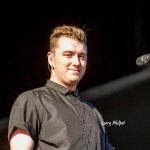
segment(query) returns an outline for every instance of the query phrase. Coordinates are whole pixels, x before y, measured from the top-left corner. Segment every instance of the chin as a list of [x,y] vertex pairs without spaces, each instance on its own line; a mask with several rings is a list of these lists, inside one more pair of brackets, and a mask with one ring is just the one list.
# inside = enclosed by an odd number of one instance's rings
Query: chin
[[80,80],[79,76],[78,78],[73,78],[69,80],[71,82],[69,83],[76,84],[80,81]]
[[81,80],[82,76],[81,75],[77,75],[76,74],[68,76],[68,81],[71,83],[77,83]]

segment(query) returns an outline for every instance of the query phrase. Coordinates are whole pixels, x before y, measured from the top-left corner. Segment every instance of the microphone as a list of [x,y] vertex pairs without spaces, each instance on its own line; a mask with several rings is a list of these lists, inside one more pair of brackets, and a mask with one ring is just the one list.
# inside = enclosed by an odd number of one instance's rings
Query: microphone
[[150,54],[146,54],[144,55],[143,55],[137,58],[136,61],[137,66],[141,67],[145,66],[150,65]]

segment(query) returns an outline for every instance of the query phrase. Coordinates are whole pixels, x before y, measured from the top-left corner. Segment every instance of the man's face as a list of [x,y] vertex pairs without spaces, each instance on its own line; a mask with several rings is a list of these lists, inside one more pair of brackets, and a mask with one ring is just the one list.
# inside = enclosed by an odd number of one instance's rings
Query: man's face
[[75,88],[77,84],[83,76],[85,72],[87,63],[87,46],[83,43],[77,41],[66,37],[61,37],[58,42],[58,45],[53,55],[53,63],[54,69],[52,69],[51,78],[53,81],[66,86],[66,87],[75,86]]

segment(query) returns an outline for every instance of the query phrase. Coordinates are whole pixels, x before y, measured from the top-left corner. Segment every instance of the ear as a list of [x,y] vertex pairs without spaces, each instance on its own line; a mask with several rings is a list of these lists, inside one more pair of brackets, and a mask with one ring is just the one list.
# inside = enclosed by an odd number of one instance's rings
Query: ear
[[54,68],[54,54],[52,52],[48,52],[47,54],[48,60],[49,65],[53,68]]

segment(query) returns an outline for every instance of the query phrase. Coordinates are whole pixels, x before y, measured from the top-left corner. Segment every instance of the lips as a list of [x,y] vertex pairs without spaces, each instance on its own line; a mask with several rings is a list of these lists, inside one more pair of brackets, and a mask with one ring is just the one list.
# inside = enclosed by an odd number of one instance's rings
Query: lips
[[79,69],[68,69],[71,71],[77,73],[81,72],[80,71]]

